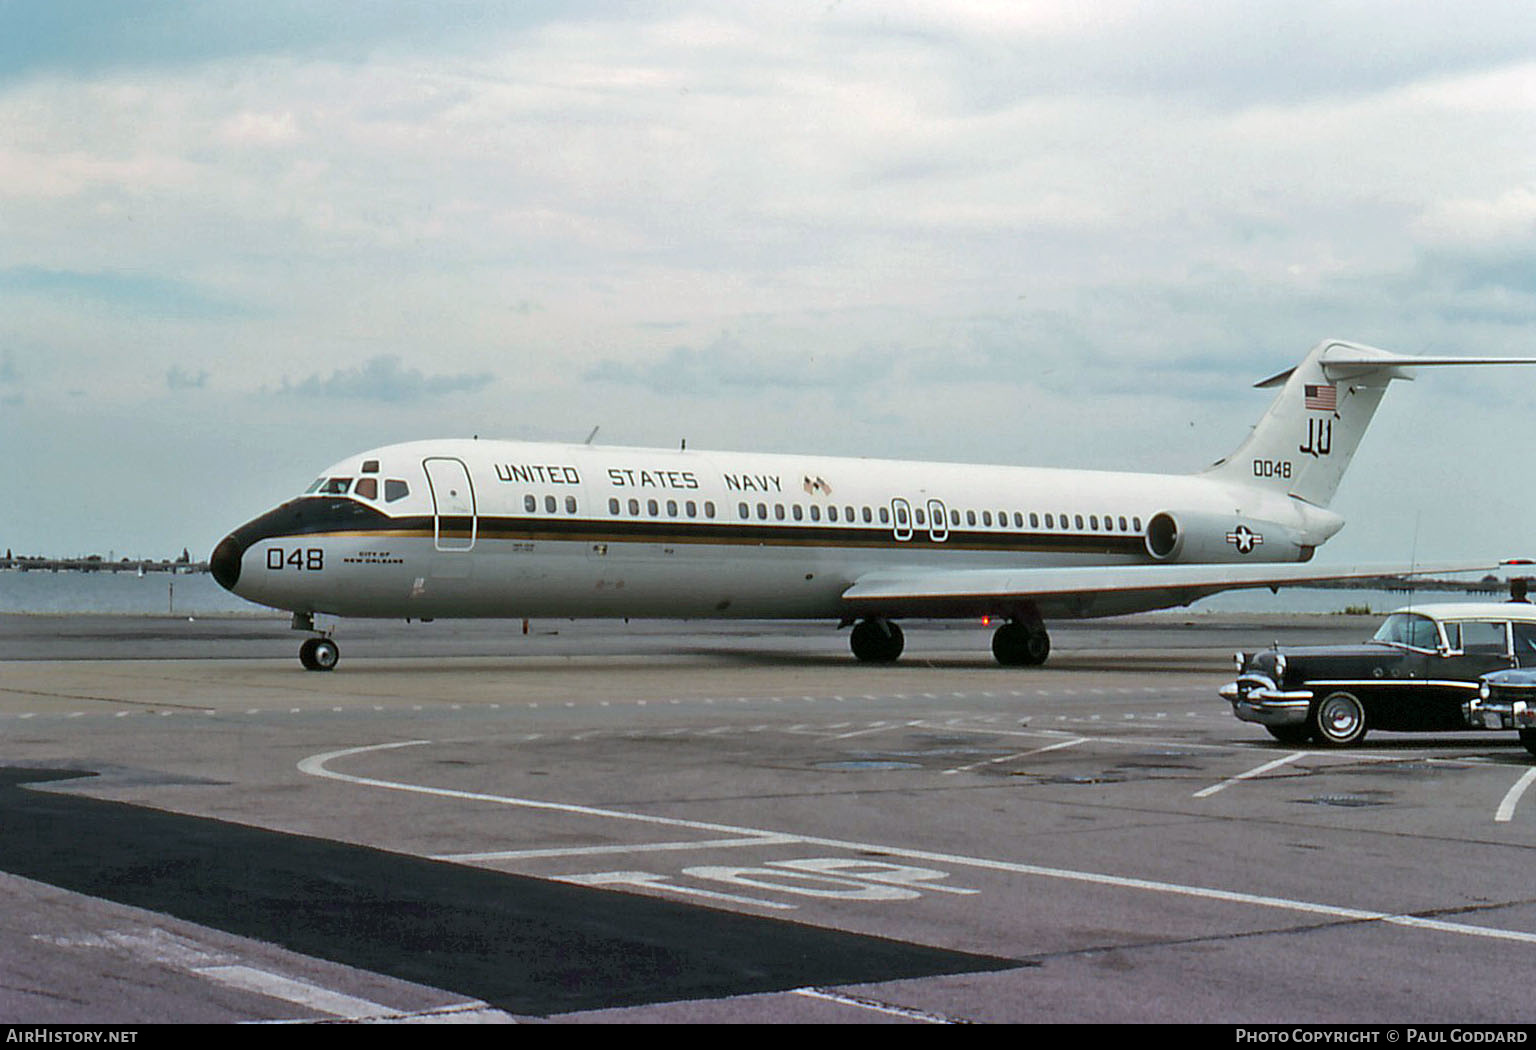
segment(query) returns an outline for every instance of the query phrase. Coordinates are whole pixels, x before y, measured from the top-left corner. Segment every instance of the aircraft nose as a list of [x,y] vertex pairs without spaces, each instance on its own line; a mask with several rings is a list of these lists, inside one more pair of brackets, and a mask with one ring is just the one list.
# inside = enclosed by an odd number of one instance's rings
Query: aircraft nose
[[241,562],[246,546],[233,533],[221,541],[213,551],[209,561],[210,572],[216,581],[227,590],[233,591],[239,580],[241,568]]

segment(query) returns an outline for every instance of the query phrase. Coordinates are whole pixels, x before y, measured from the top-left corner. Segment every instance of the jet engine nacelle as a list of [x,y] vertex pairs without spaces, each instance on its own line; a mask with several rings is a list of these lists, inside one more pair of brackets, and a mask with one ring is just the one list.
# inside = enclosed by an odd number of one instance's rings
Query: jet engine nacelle
[[1148,521],[1144,536],[1146,550],[1153,559],[1164,563],[1261,562],[1292,562],[1309,560],[1314,546],[1302,531],[1271,522],[1234,515],[1225,515],[1194,511],[1164,511],[1156,514]]

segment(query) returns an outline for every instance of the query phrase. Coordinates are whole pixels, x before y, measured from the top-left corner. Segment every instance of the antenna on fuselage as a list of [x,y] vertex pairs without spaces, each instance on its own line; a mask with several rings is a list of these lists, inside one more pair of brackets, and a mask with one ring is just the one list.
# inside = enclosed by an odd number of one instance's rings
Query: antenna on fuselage
[[585,445],[591,445],[601,426],[599,425],[594,426],[584,442]]

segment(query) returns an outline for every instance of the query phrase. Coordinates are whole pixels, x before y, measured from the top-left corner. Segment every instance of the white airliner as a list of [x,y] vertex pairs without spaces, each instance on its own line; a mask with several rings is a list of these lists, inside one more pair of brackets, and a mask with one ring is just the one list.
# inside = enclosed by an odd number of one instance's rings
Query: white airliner
[[1382,573],[1383,567],[1329,570],[1303,565],[1345,522],[1327,507],[1390,380],[1428,365],[1536,363],[1536,358],[1416,358],[1332,339],[1316,345],[1298,366],[1257,384],[1282,389],[1237,451],[1196,475],[1164,475],[771,454],[625,448],[455,439],[396,444],[351,456],[331,467],[302,494],[233,531],[211,555],[211,572],[222,586],[251,601],[292,612],[294,628],[316,633],[300,648],[301,663],[312,671],[334,668],[340,650],[315,615],[382,618],[495,617],[825,618],[853,625],[850,648],[860,661],[893,662],[903,650],[902,617],[989,617],[1003,620],[993,636],[992,651],[1002,665],[1042,664],[1050,648],[1045,619],[1106,616],[1182,605],[1226,589],[1286,585]]

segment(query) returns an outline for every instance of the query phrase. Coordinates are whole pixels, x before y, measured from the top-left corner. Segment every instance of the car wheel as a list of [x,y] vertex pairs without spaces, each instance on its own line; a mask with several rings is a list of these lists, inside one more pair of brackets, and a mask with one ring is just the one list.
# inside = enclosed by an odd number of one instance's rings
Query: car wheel
[[1307,743],[1310,739],[1312,734],[1312,728],[1306,725],[1294,726],[1265,726],[1266,730],[1276,741],[1290,745],[1299,745]]
[[1536,755],[1536,730],[1530,729],[1519,729],[1519,738],[1521,743],[1531,754]]
[[1359,699],[1350,693],[1336,692],[1325,697],[1311,710],[1310,725],[1313,736],[1319,744],[1329,747],[1346,747],[1357,743],[1365,736],[1367,727],[1365,711]]

